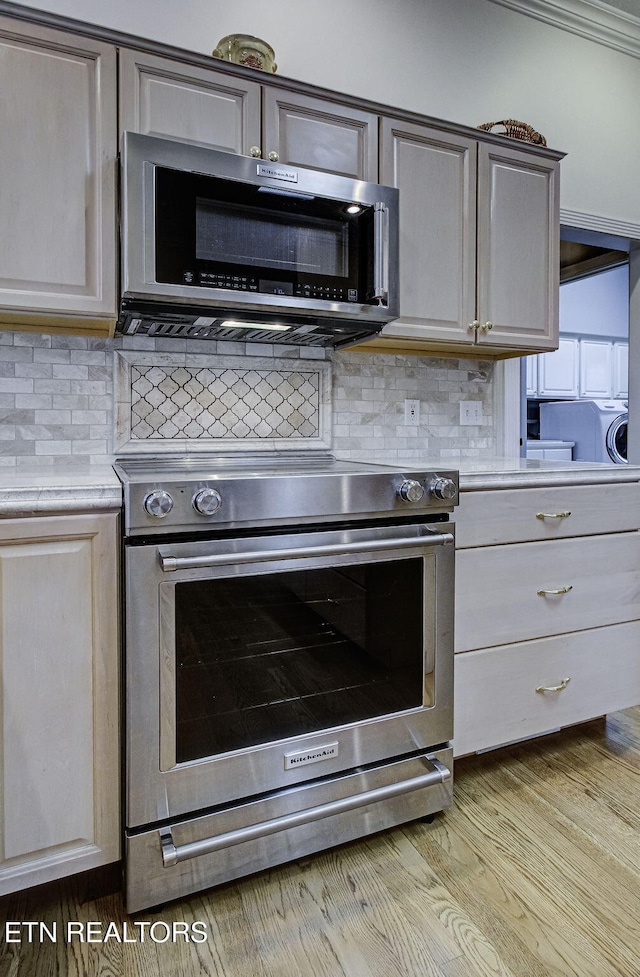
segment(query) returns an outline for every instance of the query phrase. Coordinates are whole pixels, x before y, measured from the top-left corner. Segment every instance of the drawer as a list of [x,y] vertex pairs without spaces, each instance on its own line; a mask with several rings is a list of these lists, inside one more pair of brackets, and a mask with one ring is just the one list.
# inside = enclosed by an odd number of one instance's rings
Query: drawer
[[640,528],[640,484],[634,482],[542,488],[462,492],[455,516],[457,549],[511,542],[529,541],[634,530]]
[[[455,659],[454,724],[454,753],[458,756],[540,734],[640,703],[640,622],[635,622],[459,655]],[[566,678],[570,680],[564,689],[539,694],[535,688],[560,686]]]
[[[613,624],[640,618],[640,532],[606,535],[461,550],[456,558],[455,648],[458,652]],[[538,591],[552,591],[570,588],[566,593],[540,595]]]

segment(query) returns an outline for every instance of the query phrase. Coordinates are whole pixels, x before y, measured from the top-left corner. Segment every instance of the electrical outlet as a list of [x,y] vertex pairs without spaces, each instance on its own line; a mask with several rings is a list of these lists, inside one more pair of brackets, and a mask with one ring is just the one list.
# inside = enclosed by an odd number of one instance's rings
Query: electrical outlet
[[460,401],[460,425],[480,425],[483,423],[482,410],[482,402],[474,401]]
[[410,426],[417,426],[420,422],[420,401],[416,400],[404,399],[404,424]]

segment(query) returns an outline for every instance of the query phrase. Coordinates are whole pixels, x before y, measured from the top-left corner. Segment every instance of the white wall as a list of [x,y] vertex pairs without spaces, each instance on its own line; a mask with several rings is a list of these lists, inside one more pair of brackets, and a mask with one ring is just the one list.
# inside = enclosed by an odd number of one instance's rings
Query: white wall
[[640,127],[637,123],[637,95],[640,90],[640,60],[485,0],[269,0],[52,0],[24,0],[24,4],[208,54],[224,34],[243,31],[266,38],[276,50],[279,74],[370,99],[470,125],[511,117],[528,122],[545,135],[550,146],[569,153],[562,167],[561,205],[564,209],[640,225],[637,161],[640,157]]
[[613,339],[627,339],[629,334],[629,268],[627,264],[586,278],[564,284],[560,286],[559,317],[560,334],[575,334],[587,336],[598,336]]

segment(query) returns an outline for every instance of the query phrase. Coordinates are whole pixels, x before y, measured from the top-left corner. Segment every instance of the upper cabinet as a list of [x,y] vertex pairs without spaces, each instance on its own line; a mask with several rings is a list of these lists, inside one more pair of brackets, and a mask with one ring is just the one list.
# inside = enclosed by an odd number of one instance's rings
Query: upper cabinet
[[0,183],[0,325],[11,328],[69,329],[77,326],[95,334],[109,334],[116,316],[116,48],[90,39],[0,17],[0,153],[3,177]]
[[384,118],[381,133],[381,181],[399,187],[401,199],[401,317],[387,326],[373,346],[429,349],[482,356],[510,356],[558,347],[559,203],[558,154],[523,150],[421,125]]
[[478,165],[478,219],[477,270],[476,341],[482,346],[502,347],[520,353],[532,350],[552,350],[558,347],[559,258],[559,163],[536,154],[483,143],[479,148]]
[[250,156],[252,148],[260,143],[260,84],[228,74],[140,52],[124,49],[119,52],[120,70],[120,129],[193,143],[209,148]]
[[347,105],[280,88],[270,88],[235,76],[225,71],[194,66],[140,52],[125,50],[120,52],[121,79],[120,98],[121,129],[182,140],[222,150],[326,171],[358,179],[377,180],[377,116]]
[[466,326],[475,319],[475,271],[477,143],[473,140],[425,126],[383,118],[381,132],[381,183],[400,188],[400,318],[386,326],[383,332],[385,344],[393,345],[400,338],[423,344],[427,341],[447,345],[473,342]]
[[117,315],[117,152],[121,132],[129,130],[278,162],[396,186],[400,189],[400,266],[401,316],[366,348],[499,357],[557,348],[558,260],[558,167],[561,154],[465,127],[397,111],[398,118],[380,117],[378,105],[250,69],[140,41],[140,50],[131,49],[125,36],[58,18],[57,25],[70,24],[69,32],[40,25],[35,11],[33,22],[0,17],[0,144],[3,178],[0,188],[0,327],[112,335]]
[[340,103],[280,89],[265,88],[263,92],[263,118],[262,155],[269,159],[312,168],[351,178],[374,182],[378,181],[378,116]]

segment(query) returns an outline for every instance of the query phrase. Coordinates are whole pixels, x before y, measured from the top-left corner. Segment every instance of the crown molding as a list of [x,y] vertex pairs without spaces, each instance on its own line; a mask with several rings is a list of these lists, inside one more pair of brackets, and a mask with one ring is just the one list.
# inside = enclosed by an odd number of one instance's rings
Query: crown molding
[[596,215],[573,211],[560,208],[560,224],[608,235],[631,241],[640,241],[640,224],[622,221]]
[[496,4],[516,11],[530,17],[596,42],[636,58],[640,58],[640,18],[615,9],[602,0],[489,0]]

